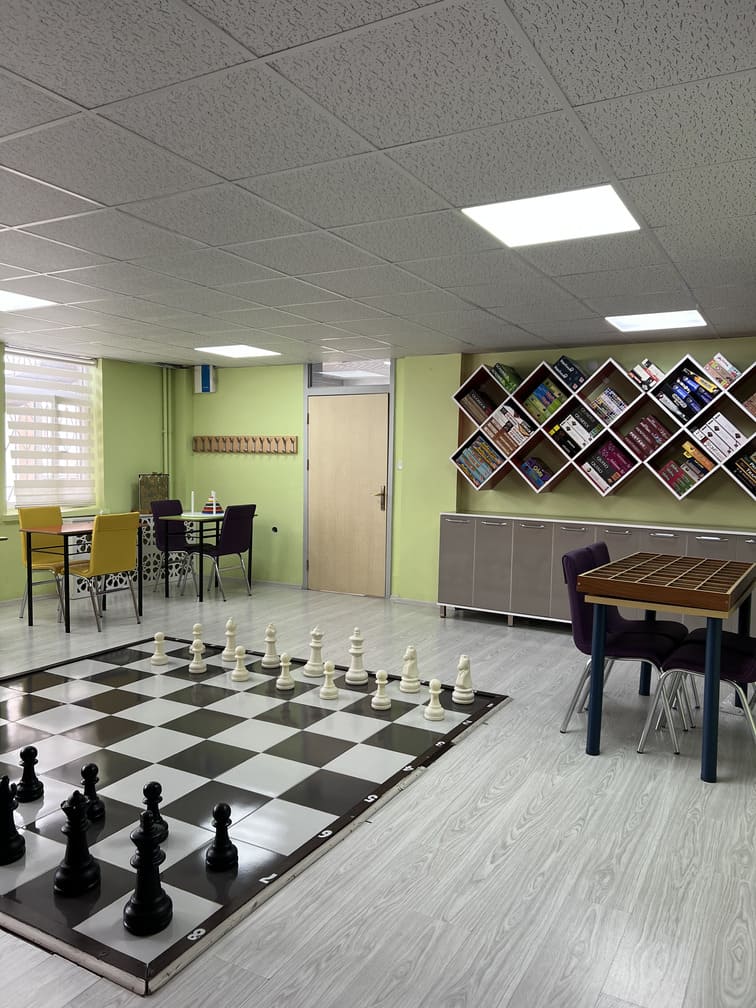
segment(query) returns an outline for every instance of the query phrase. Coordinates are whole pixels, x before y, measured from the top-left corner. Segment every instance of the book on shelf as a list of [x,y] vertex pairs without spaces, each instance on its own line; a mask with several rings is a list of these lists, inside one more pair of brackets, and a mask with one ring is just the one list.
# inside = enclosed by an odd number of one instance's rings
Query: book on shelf
[[576,390],[586,381],[587,377],[585,373],[575,361],[564,354],[557,359],[552,366],[554,371],[561,380],[565,382],[571,390]]
[[659,476],[680,496],[693,487],[696,484],[675,460],[668,460],[658,471]]
[[693,459],[706,471],[711,471],[714,467],[714,462],[699,448],[690,441],[684,441],[682,448],[683,454]]
[[581,462],[581,469],[602,492],[608,492],[611,488],[611,486],[590,462]]
[[640,418],[637,424],[641,431],[657,443],[655,444],[659,446],[663,444],[672,437],[672,432],[656,417],[650,414]]
[[525,459],[520,462],[520,469],[531,483],[537,488],[541,488],[552,478],[554,474],[550,467],[537,456],[532,456]]
[[742,404],[746,411],[756,418],[756,392],[754,394],[745,399]]
[[728,388],[741,374],[738,368],[733,365],[723,354],[716,353],[710,361],[703,365],[703,370],[723,388]]
[[499,383],[506,391],[510,393],[514,392],[523,380],[515,368],[497,361],[491,369],[494,376]]
[[727,466],[728,468],[744,486],[752,492],[756,492],[756,449],[752,449],[749,453],[748,449],[740,455],[729,462]]
[[578,454],[581,446],[568,432],[562,425],[557,423],[547,429],[548,433],[566,455],[571,458]]

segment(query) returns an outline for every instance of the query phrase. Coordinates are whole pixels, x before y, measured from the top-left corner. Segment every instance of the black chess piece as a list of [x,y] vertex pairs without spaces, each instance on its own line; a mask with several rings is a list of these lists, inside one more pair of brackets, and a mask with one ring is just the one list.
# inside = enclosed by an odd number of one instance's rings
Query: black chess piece
[[213,842],[207,847],[205,860],[207,869],[215,871],[222,871],[234,868],[238,865],[238,849],[230,840],[228,831],[231,821],[231,809],[227,803],[218,803],[213,810],[213,822],[216,832]]
[[38,778],[34,769],[37,762],[37,749],[33,746],[28,746],[20,751],[22,775],[17,787],[16,799],[23,803],[35,801],[42,797],[44,792],[44,785]]
[[64,859],[55,871],[53,889],[56,894],[64,896],[78,896],[100,885],[100,867],[89,851],[87,836],[87,800],[81,792],[76,789],[69,799],[62,801],[61,806],[67,820],[61,829],[66,837],[66,847]]
[[167,822],[161,815],[159,811],[159,805],[162,801],[162,786],[157,782],[153,781],[148,783],[143,789],[144,799],[143,803],[152,816],[153,829],[155,833],[156,843],[163,844],[167,838],[169,830]]
[[17,831],[13,814],[17,804],[16,796],[17,784],[11,784],[7,775],[3,775],[0,779],[0,865],[10,864],[21,858],[25,852],[25,837]]
[[143,936],[155,934],[165,929],[171,921],[173,913],[172,900],[163,889],[160,882],[159,867],[165,858],[165,852],[161,850],[156,838],[152,813],[148,810],[141,813],[139,825],[129,836],[138,849],[129,862],[136,870],[136,882],[134,891],[124,907],[123,916],[124,927],[132,934]]
[[105,805],[101,798],[97,795],[96,789],[96,785],[99,779],[98,774],[98,768],[96,764],[91,763],[82,767],[81,771],[83,792],[87,800],[87,818],[92,822],[102,820],[105,816]]

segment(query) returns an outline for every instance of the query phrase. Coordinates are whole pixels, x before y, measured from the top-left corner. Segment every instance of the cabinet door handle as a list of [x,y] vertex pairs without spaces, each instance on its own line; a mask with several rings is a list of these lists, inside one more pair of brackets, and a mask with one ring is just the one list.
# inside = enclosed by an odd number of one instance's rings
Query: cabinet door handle
[[677,538],[677,534],[670,532],[651,532],[649,537],[655,537],[673,539]]
[[711,536],[702,535],[698,536],[694,536],[697,541],[703,541],[724,542],[728,541],[726,538],[718,536]]
[[445,518],[444,521],[448,523],[453,523],[470,524],[469,519],[451,518]]
[[481,524],[486,526],[501,527],[508,527],[508,522],[497,522],[481,520]]
[[626,536],[632,534],[630,530],[621,530],[603,529],[604,534],[615,535],[619,535]]
[[578,527],[572,526],[560,526],[560,530],[566,532],[583,532],[587,530],[585,526]]
[[545,525],[542,523],[520,523],[520,526],[524,528],[545,528]]

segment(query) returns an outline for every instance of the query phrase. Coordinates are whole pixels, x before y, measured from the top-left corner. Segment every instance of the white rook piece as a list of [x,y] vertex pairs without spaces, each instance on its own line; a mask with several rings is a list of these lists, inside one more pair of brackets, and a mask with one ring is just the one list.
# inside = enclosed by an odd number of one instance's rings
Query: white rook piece
[[324,669],[322,658],[322,641],[324,634],[317,626],[311,631],[310,652],[310,656],[307,662],[302,669],[304,675],[310,677],[319,677],[323,675]]
[[445,719],[445,712],[440,702],[441,682],[437,679],[432,679],[429,684],[429,701],[423,710],[425,718],[432,721],[439,721]]
[[359,628],[355,627],[350,638],[350,645],[349,652],[351,656],[351,662],[345,676],[345,682],[350,685],[361,684],[368,682],[368,675],[364,668],[363,662],[364,642]]
[[457,679],[455,685],[452,695],[453,702],[461,704],[470,704],[474,702],[474,693],[472,685],[469,655],[462,654],[459,659]]
[[245,654],[245,649],[241,646],[237,646],[235,650],[235,666],[231,673],[230,677],[232,681],[246,681],[250,679],[249,671],[244,662]]
[[192,634],[193,639],[189,649],[193,657],[188,667],[188,671],[193,674],[200,674],[206,671],[206,665],[202,658],[205,648],[201,639],[202,633],[202,625],[198,623],[193,626]]
[[388,677],[386,670],[378,670],[376,673],[376,691],[371,697],[371,708],[378,710],[385,710],[391,708],[391,699],[386,692]]
[[277,668],[280,664],[280,658],[276,649],[276,629],[274,624],[270,623],[266,626],[265,635],[265,652],[260,664],[262,668]]
[[295,686],[295,682],[291,674],[290,668],[291,660],[289,655],[285,652],[280,655],[280,662],[281,672],[275,683],[277,689],[283,691],[293,690]]
[[150,664],[154,666],[161,666],[167,664],[169,660],[165,652],[165,635],[161,632],[155,632],[154,639],[155,649],[153,654],[150,659]]
[[236,636],[236,625],[233,618],[229,618],[226,623],[225,628],[225,633],[226,645],[220,656],[223,662],[235,662]]
[[400,691],[407,693],[415,693],[420,691],[420,683],[417,665],[417,659],[416,648],[411,645],[406,648],[403,663],[403,668],[399,686]]
[[339,696],[339,690],[334,681],[334,676],[335,672],[333,662],[327,660],[324,664],[324,682],[320,689],[319,694],[320,698],[325,699],[337,699]]

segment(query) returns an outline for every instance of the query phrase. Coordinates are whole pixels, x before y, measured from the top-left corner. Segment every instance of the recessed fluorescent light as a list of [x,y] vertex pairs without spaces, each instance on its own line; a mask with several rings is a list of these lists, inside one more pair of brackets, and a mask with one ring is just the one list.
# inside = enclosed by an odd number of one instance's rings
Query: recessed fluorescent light
[[0,291],[0,311],[12,312],[39,308],[52,305],[57,303],[51,301],[6,291]]
[[635,332],[696,327],[705,327],[707,323],[697,310],[685,310],[680,311],[653,313],[633,315],[606,317],[606,321],[622,332]]
[[194,347],[195,351],[233,358],[248,358],[268,356],[279,356],[280,353],[247,345],[228,345],[224,346],[216,346]]
[[509,247],[532,245],[584,237],[639,230],[640,226],[626,208],[610,184],[595,187],[462,209],[462,212]]

